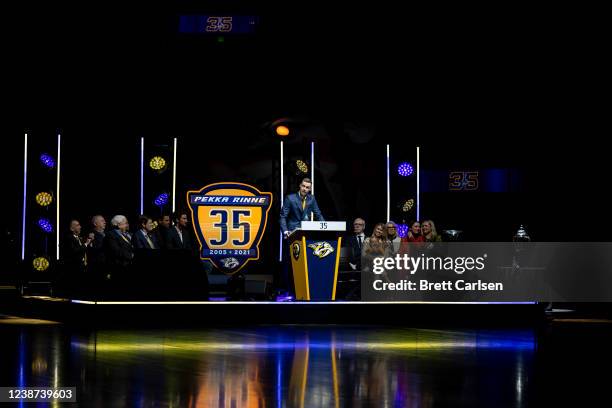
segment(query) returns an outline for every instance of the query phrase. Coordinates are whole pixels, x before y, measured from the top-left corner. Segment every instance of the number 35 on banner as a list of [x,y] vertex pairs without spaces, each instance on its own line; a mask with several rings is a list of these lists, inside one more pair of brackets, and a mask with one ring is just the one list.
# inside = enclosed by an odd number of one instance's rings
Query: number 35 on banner
[[264,234],[269,210],[272,202],[272,194],[268,192],[261,192],[255,187],[246,184],[233,182],[224,182],[207,185],[198,191],[191,191],[187,193],[188,204],[191,210],[194,229],[200,245],[200,255],[202,259],[210,260],[214,265],[225,273],[232,274],[238,271],[250,260],[257,260],[259,256],[259,244]]

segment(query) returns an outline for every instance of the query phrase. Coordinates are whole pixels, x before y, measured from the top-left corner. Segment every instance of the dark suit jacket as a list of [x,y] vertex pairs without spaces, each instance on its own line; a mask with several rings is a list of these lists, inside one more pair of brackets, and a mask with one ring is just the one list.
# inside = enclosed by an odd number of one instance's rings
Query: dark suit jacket
[[104,240],[105,257],[108,264],[115,265],[126,266],[130,264],[134,256],[133,247],[131,242],[126,242],[121,236],[119,230],[113,230],[106,233]]
[[188,249],[193,251],[197,249],[190,230],[187,228],[182,230],[182,242],[175,226],[174,226],[169,229],[168,235],[167,248],[170,249]]
[[[349,263],[353,264],[357,266],[357,270],[361,270],[361,257],[362,251],[359,245],[356,235],[352,234],[354,235],[349,236],[347,240],[347,246],[349,250]],[[364,235],[362,242],[362,247],[365,240],[366,236]]]
[[105,235],[97,231],[94,231],[94,239],[91,243],[91,245],[88,249],[88,265],[99,265],[104,263],[105,259],[104,252],[104,248],[103,244]]
[[73,237],[75,236],[71,234],[66,237],[64,244],[64,249],[63,254],[64,264],[69,268],[74,271],[80,269],[84,269],[85,265],[84,263],[84,259],[86,251],[86,247],[79,238]]
[[155,248],[151,248],[144,235],[143,234],[143,230],[139,230],[134,234],[132,241],[135,248],[142,249],[160,249],[160,248],[156,235],[151,233],[150,238]]
[[168,247],[168,242],[169,228],[164,227],[160,225],[158,225],[158,227],[154,230],[152,235],[155,235],[158,244],[160,249],[167,249]]
[[300,226],[301,221],[310,221],[311,213],[314,213],[314,219],[317,221],[324,221],[323,217],[314,196],[310,195],[306,195],[306,204],[304,209],[302,209],[302,202],[298,192],[287,196],[286,195],[280,215],[280,226],[283,233],[287,231],[292,231]]

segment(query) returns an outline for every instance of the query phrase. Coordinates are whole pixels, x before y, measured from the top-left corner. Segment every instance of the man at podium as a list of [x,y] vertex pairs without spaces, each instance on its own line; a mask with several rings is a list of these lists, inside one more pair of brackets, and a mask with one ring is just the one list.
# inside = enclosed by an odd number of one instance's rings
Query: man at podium
[[286,242],[284,250],[283,263],[280,282],[279,283],[279,292],[285,292],[286,295],[293,294],[294,290],[292,281],[290,278],[291,263],[289,254],[290,250],[287,238],[291,232],[300,227],[302,221],[309,221],[313,218],[317,221],[325,221],[314,196],[310,194],[312,186],[312,181],[308,178],[303,178],[300,184],[298,193],[286,195],[280,215],[280,227]]
[[325,221],[316,201],[315,197],[310,194],[312,186],[312,181],[308,178],[304,178],[301,182],[297,193],[286,195],[280,216],[280,226],[285,238],[294,230],[300,226],[301,221],[311,221],[314,216],[314,221]]

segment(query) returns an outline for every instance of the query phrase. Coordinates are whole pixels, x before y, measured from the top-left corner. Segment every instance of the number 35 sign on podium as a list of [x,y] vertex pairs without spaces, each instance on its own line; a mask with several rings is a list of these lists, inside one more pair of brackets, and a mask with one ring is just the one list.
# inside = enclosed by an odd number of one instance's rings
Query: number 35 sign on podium
[[200,255],[202,259],[210,260],[214,265],[226,274],[233,274],[245,266],[248,261],[259,259],[259,244],[263,236],[267,222],[268,212],[272,203],[272,194],[268,192],[262,192],[250,185],[233,182],[222,182],[208,185],[197,191],[188,191],[187,198],[192,215],[193,225],[201,248]]

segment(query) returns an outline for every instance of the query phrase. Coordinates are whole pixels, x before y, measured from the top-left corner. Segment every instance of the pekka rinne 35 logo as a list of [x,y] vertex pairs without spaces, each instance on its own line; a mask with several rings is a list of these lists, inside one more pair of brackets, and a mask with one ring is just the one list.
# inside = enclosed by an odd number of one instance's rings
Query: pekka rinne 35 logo
[[249,260],[259,260],[259,244],[263,236],[267,222],[268,213],[272,203],[272,194],[268,192],[262,192],[250,185],[234,182],[221,182],[208,185],[197,191],[188,191],[187,196],[188,205],[191,211],[194,229],[200,245],[200,258],[209,260],[218,268],[226,274],[232,274],[243,268]]

